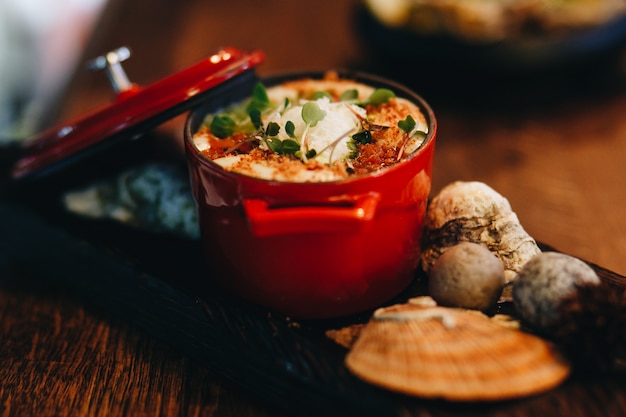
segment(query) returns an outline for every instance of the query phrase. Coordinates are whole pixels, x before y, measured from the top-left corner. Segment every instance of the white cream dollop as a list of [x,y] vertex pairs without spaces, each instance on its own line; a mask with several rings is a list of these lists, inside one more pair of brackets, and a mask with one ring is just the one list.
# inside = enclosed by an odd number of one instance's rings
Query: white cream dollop
[[315,124],[308,125],[304,120],[302,115],[303,107],[309,100],[302,100],[298,103],[290,105],[285,111],[278,110],[274,112],[264,121],[266,125],[274,121],[280,126],[279,139],[284,140],[289,139],[285,126],[290,121],[295,125],[295,135],[299,140],[303,154],[311,150],[316,150],[315,158],[321,162],[329,164],[336,161],[348,158],[353,151],[348,144],[352,135],[361,130],[360,118],[364,119],[367,115],[365,109],[356,105],[346,102],[332,102],[325,96],[314,101],[324,113],[325,111],[325,116]]

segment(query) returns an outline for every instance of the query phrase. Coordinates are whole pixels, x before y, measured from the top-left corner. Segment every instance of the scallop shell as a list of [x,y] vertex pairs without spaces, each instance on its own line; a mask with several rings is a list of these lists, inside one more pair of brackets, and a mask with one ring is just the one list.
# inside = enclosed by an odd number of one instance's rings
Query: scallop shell
[[424,307],[408,304],[401,304],[377,310],[370,321],[365,325],[345,359],[346,366],[356,376],[369,383],[394,391],[426,398],[442,398],[454,401],[500,400],[525,396],[551,389],[566,379],[570,372],[570,367],[547,341],[533,335],[498,325],[485,316],[465,310],[441,307]]

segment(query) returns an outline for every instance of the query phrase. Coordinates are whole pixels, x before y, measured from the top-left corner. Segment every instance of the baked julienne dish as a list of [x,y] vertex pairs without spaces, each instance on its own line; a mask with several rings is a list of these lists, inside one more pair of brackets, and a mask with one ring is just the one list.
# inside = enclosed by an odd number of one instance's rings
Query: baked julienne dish
[[335,181],[376,171],[396,163],[407,157],[421,145],[428,131],[427,121],[417,105],[386,88],[377,88],[346,79],[341,79],[332,71],[319,80],[306,78],[290,81],[268,88],[259,83],[255,86],[250,98],[209,115],[193,139],[195,146],[207,157],[227,170],[262,179],[292,182],[310,182]]

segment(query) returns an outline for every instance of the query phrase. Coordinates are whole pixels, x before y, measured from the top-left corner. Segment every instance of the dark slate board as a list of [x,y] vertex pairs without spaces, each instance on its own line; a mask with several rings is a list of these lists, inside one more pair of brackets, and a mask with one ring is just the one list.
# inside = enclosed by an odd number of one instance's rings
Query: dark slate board
[[[243,302],[224,293],[210,283],[211,269],[203,260],[199,242],[139,231],[110,222],[79,219],[64,212],[56,202],[67,183],[58,180],[18,192],[0,194],[0,249],[11,256],[26,261],[34,268],[70,290],[90,304],[115,314],[138,328],[155,336],[187,355],[219,372],[245,389],[286,410],[302,416],[370,416],[414,416],[426,414],[433,416],[470,415],[483,416],[530,415],[539,410],[546,415],[560,415],[562,404],[571,402],[571,390],[588,383],[572,380],[552,391],[532,398],[496,403],[460,404],[406,397],[368,385],[351,375],[343,364],[345,350],[325,336],[324,331],[367,320],[371,312],[336,320],[294,322],[289,318]],[[394,302],[422,293],[423,276],[417,271],[415,283]],[[618,285],[626,285],[625,278],[594,265],[602,277]],[[602,388],[615,392],[622,383],[610,379],[603,382]]]

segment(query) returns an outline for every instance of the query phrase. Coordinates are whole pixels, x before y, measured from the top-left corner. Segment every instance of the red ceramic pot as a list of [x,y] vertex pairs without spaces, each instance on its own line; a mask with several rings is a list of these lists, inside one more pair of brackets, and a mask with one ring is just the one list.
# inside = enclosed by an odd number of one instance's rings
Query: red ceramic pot
[[[296,318],[315,319],[343,316],[367,310],[378,306],[400,293],[411,281],[420,256],[420,242],[431,183],[431,177],[437,127],[434,113],[423,99],[403,86],[369,75],[349,73],[340,75],[376,87],[386,87],[418,104],[428,120],[429,132],[425,141],[411,157],[398,164],[368,175],[335,182],[293,183],[262,180],[227,171],[203,156],[193,145],[192,136],[198,129],[205,116],[227,102],[238,101],[251,93],[252,87],[247,84],[231,95],[217,97],[190,114],[185,127],[186,145],[192,188],[198,207],[202,237],[211,266],[219,283],[231,292],[253,302]],[[263,79],[264,84],[269,87],[287,80],[310,76],[321,78],[321,74],[297,74]]]

